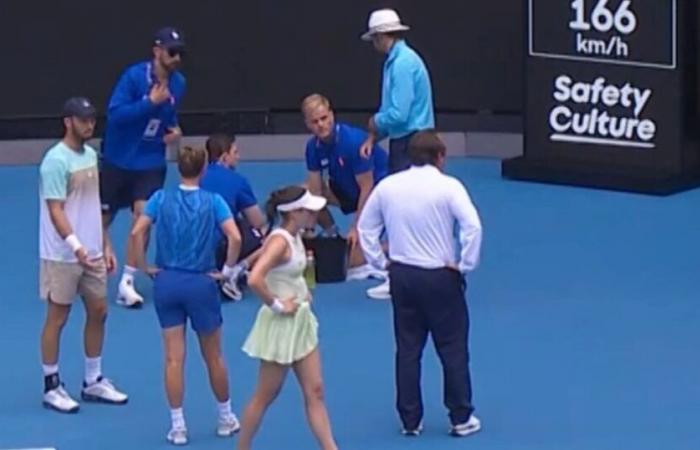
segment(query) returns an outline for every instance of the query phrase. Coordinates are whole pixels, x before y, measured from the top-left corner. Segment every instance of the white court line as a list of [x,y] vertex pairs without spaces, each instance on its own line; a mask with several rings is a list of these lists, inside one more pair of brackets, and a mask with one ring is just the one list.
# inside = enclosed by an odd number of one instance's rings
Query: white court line
[[7,449],[0,449],[1,450],[57,450],[56,448],[52,447],[43,447],[39,448],[25,448]]

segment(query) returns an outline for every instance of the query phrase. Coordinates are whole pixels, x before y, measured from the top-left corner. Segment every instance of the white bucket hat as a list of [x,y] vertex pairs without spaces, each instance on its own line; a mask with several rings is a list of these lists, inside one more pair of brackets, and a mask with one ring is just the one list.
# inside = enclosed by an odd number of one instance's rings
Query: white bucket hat
[[406,31],[410,29],[409,27],[401,23],[398,13],[392,9],[380,9],[371,13],[368,23],[368,31],[361,36],[361,39],[365,41],[370,41],[373,35],[380,33],[387,33],[399,31]]

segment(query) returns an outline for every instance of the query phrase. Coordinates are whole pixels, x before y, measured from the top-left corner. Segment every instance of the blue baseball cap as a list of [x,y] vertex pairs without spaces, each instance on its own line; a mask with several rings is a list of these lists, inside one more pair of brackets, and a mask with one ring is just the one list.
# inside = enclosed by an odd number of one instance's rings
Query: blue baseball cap
[[84,97],[71,97],[64,103],[63,112],[63,117],[77,117],[82,119],[95,118],[97,114],[96,109],[88,99]]
[[154,40],[154,44],[162,47],[168,49],[173,49],[175,48],[184,49],[185,45],[184,37],[182,33],[176,29],[172,27],[166,27],[159,30],[155,35]]

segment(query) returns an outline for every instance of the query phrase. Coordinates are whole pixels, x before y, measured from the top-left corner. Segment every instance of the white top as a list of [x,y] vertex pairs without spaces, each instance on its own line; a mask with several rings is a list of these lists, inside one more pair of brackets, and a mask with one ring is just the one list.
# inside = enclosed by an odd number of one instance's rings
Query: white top
[[86,144],[80,152],[74,151],[61,141],[47,151],[40,166],[40,246],[40,258],[49,260],[64,262],[78,262],[70,247],[59,234],[51,221],[46,200],[64,200],[64,210],[73,231],[85,248],[90,259],[102,257],[103,241],[97,152]]
[[[371,193],[362,211],[358,226],[361,247],[369,263],[378,268],[386,267],[386,259],[380,244],[381,232],[386,229],[389,245],[389,257],[393,261],[428,269],[441,268],[453,263],[463,273],[473,270],[479,261],[482,233],[480,218],[464,186],[455,178],[444,174],[433,165],[420,166],[415,166],[387,177],[380,182]],[[459,239],[461,246],[460,258],[457,262],[457,251],[454,235],[455,224],[459,225]]]
[[306,252],[300,235],[292,236],[289,232],[282,228],[276,228],[269,235],[269,237],[276,235],[283,237],[289,246],[291,253],[289,261],[273,268],[266,275],[266,281],[268,288],[274,296],[282,300],[294,297],[297,302],[301,303],[306,300],[309,292],[304,277],[304,271],[306,267]]

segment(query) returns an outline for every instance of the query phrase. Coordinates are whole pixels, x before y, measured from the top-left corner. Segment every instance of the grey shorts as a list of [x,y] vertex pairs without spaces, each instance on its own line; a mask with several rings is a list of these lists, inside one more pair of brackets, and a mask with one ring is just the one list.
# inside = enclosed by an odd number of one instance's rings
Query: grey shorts
[[96,268],[85,268],[80,263],[62,262],[40,259],[40,296],[44,301],[50,298],[53,303],[64,305],[71,305],[78,294],[86,300],[98,300],[106,298],[107,282],[107,275],[106,266],[103,259],[96,260]]

